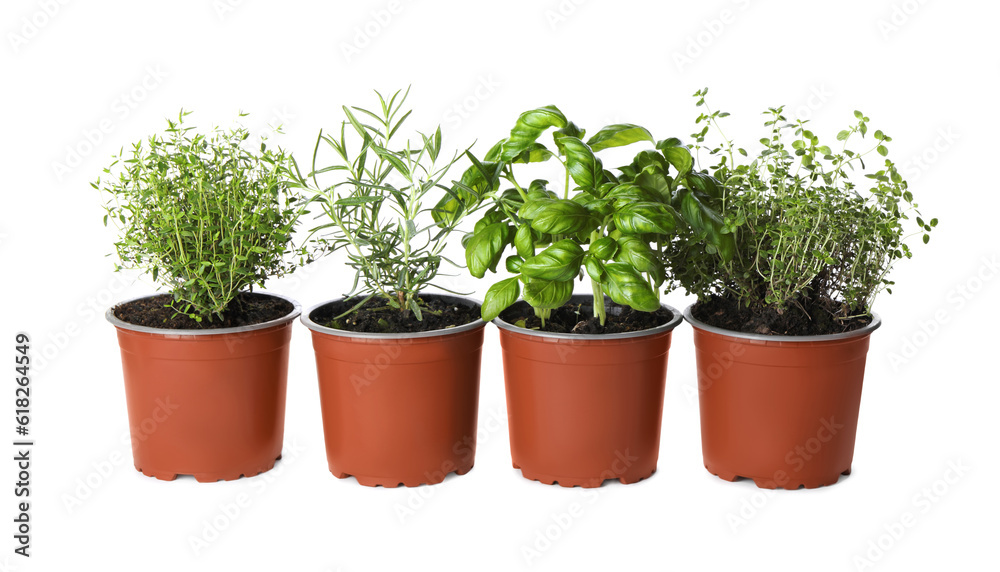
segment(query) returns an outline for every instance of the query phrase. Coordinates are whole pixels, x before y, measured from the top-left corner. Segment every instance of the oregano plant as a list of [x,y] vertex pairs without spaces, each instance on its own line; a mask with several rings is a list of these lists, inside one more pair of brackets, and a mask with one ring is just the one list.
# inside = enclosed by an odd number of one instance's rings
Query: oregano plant
[[[657,142],[646,128],[633,124],[608,125],[590,137],[553,105],[523,112],[507,137],[493,146],[481,161],[469,154],[473,164],[438,207],[439,217],[480,200],[488,205],[471,233],[465,237],[466,261],[470,273],[478,279],[497,268],[509,246],[514,251],[503,260],[507,270],[515,275],[492,284],[485,296],[481,317],[490,321],[522,296],[544,323],[550,313],[570,300],[577,278],[588,278],[594,295],[594,313],[603,327],[607,318],[605,294],[614,302],[646,313],[660,309],[659,289],[664,282],[663,249],[672,241],[679,226],[689,228],[705,238],[709,247],[728,256],[732,242],[721,231],[721,220],[712,207],[713,195],[718,195],[720,186],[709,175],[692,171],[693,161],[689,150],[673,138]],[[546,180],[519,181],[514,170],[521,164],[558,161],[563,171],[554,190]],[[596,155],[603,149],[645,142],[654,148],[639,152],[632,163],[611,172]],[[538,141],[542,134],[552,129],[552,148]]]
[[[663,256],[672,280],[704,301],[714,296],[726,297],[759,314],[800,312],[806,320],[816,320],[818,307],[836,324],[867,316],[877,294],[893,285],[888,275],[895,261],[913,256],[905,240],[915,234],[926,243],[938,220],[921,218],[907,183],[888,153],[892,137],[880,130],[869,130],[870,117],[856,110],[851,124],[837,134],[835,143],[826,143],[809,128],[807,120],[789,119],[781,106],[766,109],[760,152],[751,158],[745,148],[727,138],[719,123],[728,113],[707,108],[707,89],[696,92],[697,106],[706,110],[695,119],[700,130],[694,134],[696,154],[710,163],[709,171],[724,184],[719,206],[723,216],[721,231],[733,238],[733,256],[724,257],[700,247],[697,240],[677,240]],[[710,131],[717,133],[720,143],[707,143]]]
[[121,234],[115,245],[119,260],[115,269],[140,269],[172,292],[171,308],[199,322],[219,319],[239,293],[262,285],[269,278],[292,272],[296,266],[290,258],[292,235],[303,205],[301,196],[289,185],[294,182],[291,156],[279,148],[272,147],[263,139],[255,143],[244,126],[227,129],[216,127],[204,133],[184,122],[190,112],[181,111],[176,120],[167,120],[166,130],[134,144],[129,152],[121,151],[93,186],[107,195],[104,223],[117,225]]

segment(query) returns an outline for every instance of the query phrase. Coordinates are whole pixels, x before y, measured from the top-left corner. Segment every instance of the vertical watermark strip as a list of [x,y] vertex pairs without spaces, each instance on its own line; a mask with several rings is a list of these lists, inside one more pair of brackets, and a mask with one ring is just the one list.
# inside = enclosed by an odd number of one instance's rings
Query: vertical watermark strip
[[31,495],[32,489],[31,454],[34,444],[30,437],[31,415],[31,367],[30,336],[22,332],[15,335],[15,378],[16,384],[14,400],[15,435],[13,445],[17,453],[14,457],[17,477],[14,488],[15,502],[15,512],[14,554],[30,558],[31,530],[33,523],[31,517]]

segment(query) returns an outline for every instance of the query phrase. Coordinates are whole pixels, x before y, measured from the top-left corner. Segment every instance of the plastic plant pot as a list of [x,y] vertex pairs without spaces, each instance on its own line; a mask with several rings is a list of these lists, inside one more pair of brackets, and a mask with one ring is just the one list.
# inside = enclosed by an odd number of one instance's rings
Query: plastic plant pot
[[[302,321],[312,332],[316,358],[324,433],[329,469],[340,480],[353,475],[361,485],[391,487],[441,483],[449,473],[465,474],[473,468],[475,457],[481,353],[485,323],[481,320],[441,330],[413,333],[375,333],[353,332],[322,326],[313,320],[318,310],[343,301],[339,299],[315,306],[302,315]],[[479,303],[462,297],[424,294],[424,298],[437,298],[453,304],[479,308]]]
[[684,315],[694,329],[704,465],[709,472],[727,481],[750,477],[758,487],[796,489],[800,487],[811,488],[833,484],[851,471],[866,358],[871,333],[882,323],[874,313],[872,323],[862,328],[841,334],[810,336],[772,336],[742,333],[713,327],[694,318],[688,306]]
[[[634,483],[651,476],[657,466],[668,353],[672,330],[683,320],[679,311],[664,305],[674,316],[667,324],[639,332],[598,335],[562,334],[524,329],[498,318],[493,321],[500,329],[504,369],[512,463],[528,479],[565,486],[598,487],[607,479],[616,479],[625,484]],[[570,303],[586,305],[581,310],[591,312],[593,296],[574,295]]]
[[133,325],[118,319],[110,308],[105,318],[116,327],[121,353],[134,463],[137,470],[146,475],[169,481],[180,475],[193,475],[200,483],[254,476],[270,469],[281,455],[284,425],[288,355],[292,325],[301,307],[289,298],[268,294],[289,301],[295,308],[282,318],[250,326],[205,330],[168,330]]

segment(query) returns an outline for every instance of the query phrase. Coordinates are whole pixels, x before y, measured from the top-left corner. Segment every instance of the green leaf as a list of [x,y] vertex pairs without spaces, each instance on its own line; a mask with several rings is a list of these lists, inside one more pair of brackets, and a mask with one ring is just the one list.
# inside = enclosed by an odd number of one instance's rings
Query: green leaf
[[378,156],[390,163],[397,172],[401,174],[404,178],[409,179],[411,175],[407,164],[395,153],[376,144],[370,144],[371,149],[375,151]]
[[625,235],[618,239],[617,244],[619,248],[615,258],[615,262],[624,263],[630,265],[639,272],[647,272],[655,270],[658,266],[659,262],[654,252],[650,247],[648,243],[633,235]]
[[582,140],[585,135],[585,130],[581,129],[574,123],[567,120],[567,124],[553,133],[553,138],[558,150],[559,154],[563,156],[566,154],[563,143],[563,139],[568,136],[577,138]]
[[573,281],[552,281],[540,279],[529,278],[523,289],[523,297],[533,308],[542,309],[555,309],[568,302],[573,295]]
[[466,249],[466,262],[470,273],[477,278],[482,278],[487,270],[495,270],[504,250],[508,233],[508,226],[504,223],[492,223],[474,234],[467,244]]
[[605,127],[598,132],[585,143],[595,152],[608,148],[623,146],[642,141],[655,142],[649,131],[640,126],[632,124],[613,124]]
[[507,257],[505,262],[505,266],[508,272],[515,273],[519,273],[521,269],[524,260],[521,256],[517,255],[512,255]]
[[617,228],[626,234],[645,234],[649,233],[666,234],[671,234],[675,228],[676,222],[672,209],[663,204],[651,202],[641,202],[626,206],[614,214],[614,221]]
[[552,152],[542,144],[536,142],[520,153],[512,162],[522,164],[543,162],[554,156]]
[[532,228],[543,233],[557,235],[576,234],[595,225],[593,218],[587,208],[571,200],[557,199],[540,199],[526,202],[521,212],[523,217],[529,219]]
[[561,140],[566,158],[566,167],[575,183],[581,188],[589,192],[593,192],[603,179],[603,167],[601,162],[594,154],[593,150],[579,139],[575,137],[568,136],[561,138]]
[[723,192],[723,185],[715,178],[705,173],[689,173],[685,180],[692,189],[704,193],[714,199],[721,199]]
[[529,225],[523,224],[518,229],[515,235],[514,244],[517,251],[517,254],[523,258],[527,258],[534,255],[534,239],[532,231]]
[[589,276],[593,280],[600,283],[605,281],[606,277],[603,263],[592,255],[589,254],[584,257],[584,265]]
[[418,321],[422,321],[422,313],[418,303],[417,302],[416,298],[410,298],[408,305],[409,309],[414,313],[414,315]]
[[731,233],[725,232],[726,225],[719,214],[707,204],[699,198],[699,194],[688,189],[682,189],[677,193],[680,200],[680,213],[685,222],[697,231],[705,235],[708,245],[715,248],[725,262],[731,260],[735,252],[735,239]]
[[346,197],[338,199],[334,204],[342,206],[356,206],[371,203],[381,202],[384,198],[384,196],[356,196],[352,197]]
[[649,283],[629,264],[615,262],[603,265],[607,278],[603,285],[609,297],[615,302],[619,304],[627,305],[638,311],[653,312],[660,308],[660,302]]
[[593,242],[589,247],[589,251],[593,256],[599,260],[608,260],[615,256],[615,255],[618,250],[618,243],[613,239],[609,237],[602,237]]
[[851,131],[847,130],[842,130],[837,134],[836,139],[840,141],[843,141],[849,138],[851,134]]
[[688,149],[683,146],[670,146],[661,150],[665,159],[677,170],[679,176],[683,176],[689,172],[693,166],[693,159]]
[[888,150],[886,146],[882,145],[878,145],[876,149],[879,154],[884,157],[888,155]]
[[494,319],[504,310],[514,303],[520,295],[520,289],[519,278],[515,276],[498,282],[492,285],[486,292],[481,310],[482,319],[486,321],[490,321]]
[[583,250],[575,241],[568,239],[563,239],[554,243],[537,255],[525,259],[520,268],[522,274],[529,277],[553,281],[562,281],[573,280],[579,273],[584,254]]
[[504,161],[511,162],[523,152],[531,147],[545,130],[551,127],[556,127],[560,128],[566,126],[567,120],[560,110],[554,106],[546,106],[522,113],[519,117],[508,138],[503,144],[500,158]]

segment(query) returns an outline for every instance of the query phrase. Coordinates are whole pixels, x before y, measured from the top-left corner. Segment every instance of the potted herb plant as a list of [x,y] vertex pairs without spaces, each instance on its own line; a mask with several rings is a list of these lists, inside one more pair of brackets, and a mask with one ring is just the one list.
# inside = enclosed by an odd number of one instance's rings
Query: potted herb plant
[[[390,487],[440,483],[449,473],[466,474],[474,464],[481,350],[484,325],[478,303],[462,296],[425,293],[428,286],[450,291],[437,283],[448,236],[465,215],[464,201],[436,223],[427,200],[438,193],[459,198],[442,182],[459,156],[441,161],[441,128],[415,146],[395,140],[410,112],[403,109],[409,91],[384,98],[380,93],[377,111],[344,107],[345,118],[337,135],[319,133],[310,180],[302,182],[323,210],[324,222],[313,230],[312,253],[319,255],[344,250],[355,276],[353,288],[343,297],[316,305],[303,314],[302,321],[312,332],[329,469],[338,479],[353,475],[362,485]],[[320,149],[332,149],[337,157],[331,166],[316,167]],[[340,175],[332,184],[319,183],[329,173]]]
[[186,111],[163,132],[134,145],[130,153],[120,153],[105,171],[109,177],[92,185],[107,194],[105,225],[111,222],[119,226],[116,269],[137,268],[171,291],[121,303],[107,310],[106,317],[116,328],[121,352],[135,467],[144,474],[169,481],[179,474],[191,474],[199,481],[231,480],[269,470],[282,452],[288,350],[292,323],[300,311],[297,303],[282,296],[251,291],[271,277],[291,272],[295,265],[287,260],[291,236],[301,209],[301,198],[290,186],[290,156],[261,142],[256,150],[249,147],[249,133],[244,127],[200,133],[185,123]]
[[[673,328],[682,320],[679,312],[659,301],[658,290],[665,279],[660,254],[672,240],[678,227],[690,227],[706,235],[713,249],[727,248],[727,237],[715,231],[720,219],[690,189],[710,184],[709,177],[691,171],[692,156],[675,138],[656,142],[654,148],[639,152],[632,163],[611,173],[595,154],[606,148],[655,141],[647,129],[631,124],[608,125],[589,138],[554,105],[522,113],[511,132],[469,170],[455,189],[458,196],[477,197],[490,204],[465,242],[468,270],[478,278],[496,269],[510,248],[504,267],[515,276],[495,282],[486,293],[481,315],[500,327],[513,464],[527,478],[552,485],[595,487],[610,478],[629,484],[650,476],[657,464],[668,349]],[[515,166],[555,159],[565,168],[556,192],[542,179],[523,184],[515,176]],[[573,295],[577,278],[589,280],[593,295]],[[462,200],[448,197],[438,208],[443,214],[462,205]],[[552,127],[554,150],[539,142],[539,136]]]
[[[887,275],[895,262],[912,254],[905,241],[910,223],[926,243],[937,219],[923,220],[896,165],[887,156],[891,137],[879,130],[869,133],[869,118],[856,110],[854,124],[837,134],[837,145],[827,146],[800,120],[790,121],[779,107],[767,109],[762,151],[750,161],[747,152],[722,135],[722,144],[705,146],[706,135],[727,113],[709,110],[698,116],[697,149],[706,151],[713,175],[724,182],[720,204],[724,234],[733,238],[730,257],[702,248],[695,233],[682,235],[663,252],[669,279],[699,298],[684,314],[695,330],[704,462],[707,469],[725,480],[752,478],[759,487],[810,488],[832,484],[851,470],[869,335],[882,323],[871,307],[876,294],[893,286]],[[866,171],[864,189],[851,177],[856,169]],[[698,106],[704,106],[705,89],[695,94]],[[860,137],[861,149],[847,147]]]

